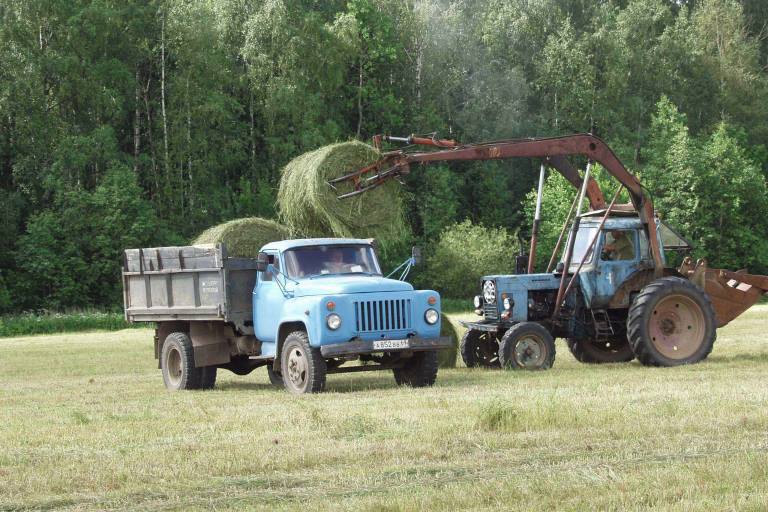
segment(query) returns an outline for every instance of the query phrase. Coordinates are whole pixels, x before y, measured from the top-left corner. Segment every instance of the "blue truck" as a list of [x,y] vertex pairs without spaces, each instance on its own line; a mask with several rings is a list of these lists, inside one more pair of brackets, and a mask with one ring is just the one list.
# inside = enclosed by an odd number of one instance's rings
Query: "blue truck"
[[155,322],[154,352],[167,389],[211,389],[215,384],[218,369],[226,369],[243,376],[265,365],[273,384],[283,385],[291,394],[323,392],[327,374],[392,369],[397,384],[415,387],[432,386],[437,377],[437,350],[452,348],[452,338],[439,336],[442,318],[439,293],[429,290],[417,290],[403,280],[418,258],[416,252],[405,264],[399,280],[383,276],[372,240],[327,238],[278,241],[265,245],[256,259],[228,257],[225,244],[200,246],[129,249],[125,251],[123,270],[125,317],[129,322]]

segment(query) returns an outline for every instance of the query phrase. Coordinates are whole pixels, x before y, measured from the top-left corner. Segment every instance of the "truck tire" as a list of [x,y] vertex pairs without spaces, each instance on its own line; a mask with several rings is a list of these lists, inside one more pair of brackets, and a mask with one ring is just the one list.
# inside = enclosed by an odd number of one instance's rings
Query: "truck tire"
[[652,366],[675,366],[695,363],[705,359],[711,352],[716,336],[716,324],[714,311],[708,296],[691,282],[680,277],[665,277],[653,281],[640,292],[630,307],[628,318],[628,338],[634,354],[642,364]]
[[281,355],[281,373],[284,387],[293,394],[317,393],[323,391],[326,383],[326,364],[319,349],[311,347],[307,333],[303,331],[294,331],[287,336],[283,344]]
[[275,371],[272,367],[270,362],[267,366],[267,370],[270,383],[275,386],[283,387],[284,383],[281,374]]
[[629,343],[626,338],[620,337],[616,337],[610,339],[605,342],[588,339],[574,338],[567,338],[566,342],[570,351],[576,360],[583,363],[592,364],[613,363],[628,362],[633,360],[635,356]]
[[394,376],[397,384],[401,386],[405,385],[412,387],[428,387],[434,385],[438,371],[438,356],[437,351],[425,351],[421,352],[415,352],[412,357],[407,359],[403,367],[393,369]]
[[215,385],[217,376],[217,366],[209,366],[200,368],[201,372],[200,385],[199,389],[206,390],[214,389]]
[[499,359],[502,368],[509,369],[539,370],[548,369],[553,366],[556,354],[554,339],[549,331],[541,325],[535,322],[522,322],[511,327],[502,337],[499,349]]
[[471,329],[468,329],[463,336],[460,343],[460,350],[462,359],[468,368],[478,367],[491,368],[500,368],[498,337],[496,333]]
[[170,390],[184,390],[199,389],[201,385],[202,373],[201,368],[196,368],[194,362],[194,350],[191,340],[187,334],[182,332],[173,332],[167,336],[163,344],[160,361],[163,378],[166,388]]

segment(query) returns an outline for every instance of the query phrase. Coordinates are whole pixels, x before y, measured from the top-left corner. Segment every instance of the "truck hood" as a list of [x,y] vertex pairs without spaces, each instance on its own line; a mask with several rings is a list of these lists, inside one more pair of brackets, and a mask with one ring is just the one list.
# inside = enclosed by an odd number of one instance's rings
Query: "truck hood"
[[322,276],[311,279],[302,280],[292,289],[295,297],[319,295],[333,295],[378,292],[394,292],[413,291],[413,286],[409,283],[377,276],[365,276],[361,275],[347,276]]

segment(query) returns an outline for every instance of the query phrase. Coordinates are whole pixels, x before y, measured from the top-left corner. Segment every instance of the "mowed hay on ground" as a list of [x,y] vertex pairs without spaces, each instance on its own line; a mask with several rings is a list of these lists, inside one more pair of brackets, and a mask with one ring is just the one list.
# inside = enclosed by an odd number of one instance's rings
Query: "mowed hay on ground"
[[329,375],[326,394],[296,397],[270,385],[264,368],[242,378],[222,370],[214,391],[173,393],[165,390],[153,356],[151,329],[1,339],[0,348],[0,510],[293,510],[304,507],[314,511],[573,510],[661,510],[665,511],[768,510],[768,342],[765,335],[768,306],[757,306],[723,329],[707,362],[676,368],[648,368],[636,363],[585,366],[575,361],[559,339],[557,361],[552,371],[522,372],[460,368],[441,370],[435,387],[426,389],[397,388],[390,372]]
[[204,231],[192,243],[196,245],[225,243],[228,256],[255,258],[262,247],[270,242],[288,238],[288,230],[283,226],[272,220],[255,217],[248,217],[229,221],[212,227]]
[[337,195],[354,189],[348,182],[338,186],[336,191],[329,185],[328,181],[369,165],[380,158],[380,153],[372,147],[359,141],[352,141],[325,146],[299,156],[287,164],[282,171],[277,201],[281,220],[291,231],[294,236],[308,237],[323,236],[374,238],[385,240],[400,236],[404,228],[403,207],[397,182],[391,181],[374,190],[352,198],[339,200]]

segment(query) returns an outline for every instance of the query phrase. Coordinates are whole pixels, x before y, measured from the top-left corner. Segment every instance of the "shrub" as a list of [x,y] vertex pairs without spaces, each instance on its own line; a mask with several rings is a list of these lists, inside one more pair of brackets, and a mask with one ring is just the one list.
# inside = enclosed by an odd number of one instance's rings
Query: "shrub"
[[489,228],[479,225],[475,225],[467,220],[449,227],[444,231],[426,259],[426,268],[422,276],[422,284],[435,289],[444,296],[452,298],[467,298],[479,293],[479,280],[484,275],[499,273],[511,273],[514,269],[515,257],[519,250],[519,243],[509,232],[501,228]]

